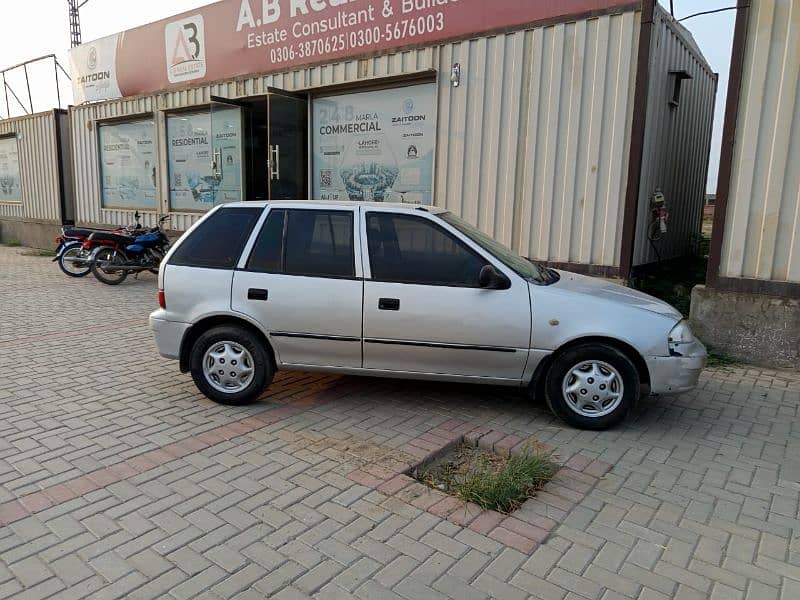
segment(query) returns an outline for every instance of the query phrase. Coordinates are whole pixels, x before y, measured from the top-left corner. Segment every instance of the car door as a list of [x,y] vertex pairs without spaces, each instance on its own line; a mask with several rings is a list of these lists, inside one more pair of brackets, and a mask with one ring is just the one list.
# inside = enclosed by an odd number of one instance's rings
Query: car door
[[[369,369],[473,377],[502,380],[516,380],[522,377],[528,355],[531,321],[530,300],[526,282],[505,266],[481,253],[434,216],[424,211],[398,212],[382,208],[362,208],[362,245],[365,249],[364,319],[364,368]],[[488,263],[511,278],[509,289],[482,289],[478,282],[479,272]]]
[[355,226],[355,209],[299,208],[285,207],[271,207],[249,254],[234,275],[232,294],[232,308],[256,319],[268,332],[280,364],[292,366],[337,367],[358,368],[362,366],[361,340],[363,284],[360,261],[360,245]]

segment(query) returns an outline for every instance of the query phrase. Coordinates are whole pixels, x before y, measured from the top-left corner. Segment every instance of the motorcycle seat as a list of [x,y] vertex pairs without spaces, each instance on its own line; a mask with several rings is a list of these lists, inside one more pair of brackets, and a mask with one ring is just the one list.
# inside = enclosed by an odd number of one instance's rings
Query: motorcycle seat
[[96,231],[92,233],[92,241],[97,242],[101,242],[105,241],[110,242],[114,242],[121,245],[128,245],[133,243],[135,239],[134,237],[125,235],[117,234],[110,232],[104,232]]
[[64,230],[64,237],[87,237],[93,233],[97,233],[99,230],[94,229],[76,228],[68,228]]

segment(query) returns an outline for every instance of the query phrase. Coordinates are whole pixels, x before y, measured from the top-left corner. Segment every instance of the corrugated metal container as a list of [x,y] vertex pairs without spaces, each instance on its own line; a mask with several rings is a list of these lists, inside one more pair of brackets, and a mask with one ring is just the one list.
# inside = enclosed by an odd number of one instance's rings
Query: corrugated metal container
[[733,161],[719,275],[723,277],[756,279],[783,282],[800,282],[800,34],[800,3],[795,0],[752,0]]
[[0,217],[11,217],[47,221],[60,222],[60,205],[58,159],[56,131],[56,112],[50,111],[28,116],[0,120],[0,136],[14,134],[17,140],[20,169],[21,203],[0,203]]
[[[90,223],[125,223],[131,221],[131,211],[101,209],[96,120],[156,112],[156,137],[159,141],[161,171],[159,185],[162,211],[167,211],[166,196],[167,182],[164,110],[206,104],[212,95],[233,98],[263,94],[268,86],[294,91],[355,82],[368,84],[373,79],[437,70],[438,89],[437,137],[434,204],[451,209],[524,255],[541,260],[618,266],[623,202],[625,193],[640,12],[628,12],[412,50],[371,58],[318,66],[285,73],[79,107],[71,110],[78,222]],[[198,218],[198,214],[174,213],[170,226],[182,231]],[[454,89],[449,82],[450,66],[457,61],[462,65],[462,85]],[[142,221],[153,225],[156,216],[148,213]]]
[[[655,10],[651,50],[647,116],[633,259],[634,266],[686,255],[699,239],[702,223],[702,213],[705,197],[717,85],[717,77],[705,60],[688,31],[658,5]],[[653,235],[652,230],[659,227],[654,221],[651,199],[657,189],[664,194],[669,214],[668,231],[656,240],[660,233]],[[682,80],[678,105],[672,104],[676,78],[689,75],[690,79]]]

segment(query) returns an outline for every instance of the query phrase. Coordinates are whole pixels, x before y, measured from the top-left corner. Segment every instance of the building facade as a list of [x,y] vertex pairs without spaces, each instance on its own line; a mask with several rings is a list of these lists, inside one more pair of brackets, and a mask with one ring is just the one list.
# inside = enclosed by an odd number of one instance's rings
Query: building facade
[[[214,203],[235,200],[281,198],[343,198],[432,204],[450,209],[529,258],[592,274],[626,277],[635,266],[684,254],[699,231],[717,80],[688,32],[651,0],[566,0],[560,3],[380,1],[361,2],[356,10],[318,3],[319,13],[279,0],[266,16],[247,0],[227,0],[77,48],[70,56],[77,97],[90,101],[70,109],[77,220],[86,225],[126,224],[137,209],[151,225],[159,214],[170,213],[172,229],[185,230]],[[654,200],[663,196],[669,218],[661,232]],[[165,63],[164,72],[139,65]]]

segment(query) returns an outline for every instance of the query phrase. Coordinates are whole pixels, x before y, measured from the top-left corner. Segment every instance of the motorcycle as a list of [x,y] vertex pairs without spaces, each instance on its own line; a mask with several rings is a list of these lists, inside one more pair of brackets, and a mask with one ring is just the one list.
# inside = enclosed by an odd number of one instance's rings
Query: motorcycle
[[57,262],[62,272],[71,277],[83,277],[89,274],[91,267],[89,260],[92,248],[85,248],[84,244],[93,233],[106,233],[120,235],[138,236],[147,232],[140,224],[140,215],[137,210],[134,216],[135,223],[124,227],[120,227],[111,231],[102,229],[66,227],[61,227],[61,235],[56,238],[57,248],[53,262]]
[[123,235],[94,233],[84,242],[84,248],[88,249],[96,245],[89,259],[91,271],[98,280],[108,285],[117,285],[123,282],[129,274],[147,271],[157,274],[161,261],[169,248],[170,243],[160,226],[171,217],[166,214],[159,219],[158,225],[144,234],[133,237]]

